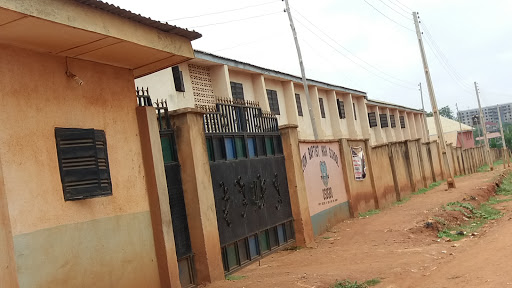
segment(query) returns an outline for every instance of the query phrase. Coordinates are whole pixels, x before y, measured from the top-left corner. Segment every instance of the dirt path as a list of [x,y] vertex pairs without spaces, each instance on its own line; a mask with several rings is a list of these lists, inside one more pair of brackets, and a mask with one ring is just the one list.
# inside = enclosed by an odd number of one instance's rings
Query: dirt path
[[512,287],[512,275],[510,265],[512,252],[512,202],[506,202],[495,205],[496,208],[505,212],[505,216],[497,220],[492,220],[481,228],[475,237],[468,236],[457,242],[439,241],[434,232],[421,228],[427,220],[438,212],[440,207],[449,202],[462,200],[471,196],[481,197],[483,188],[499,174],[499,171],[475,174],[457,179],[457,188],[447,191],[444,184],[424,194],[414,196],[404,204],[385,209],[380,214],[365,218],[351,219],[335,226],[328,232],[315,239],[319,247],[301,249],[297,251],[284,251],[275,253],[235,273],[247,277],[236,281],[225,281],[209,285],[208,288],[240,287],[330,287],[336,280],[351,279],[359,282],[378,277],[383,281],[375,287]]

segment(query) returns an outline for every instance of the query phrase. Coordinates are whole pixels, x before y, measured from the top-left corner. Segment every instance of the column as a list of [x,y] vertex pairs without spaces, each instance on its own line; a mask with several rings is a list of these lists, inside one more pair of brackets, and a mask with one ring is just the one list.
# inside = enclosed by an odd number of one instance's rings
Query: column
[[339,115],[338,110],[338,106],[337,102],[336,91],[332,90],[328,90],[326,93],[327,103],[326,103],[329,110],[330,121],[331,123],[332,131],[334,138],[338,139],[342,137],[342,132]]
[[154,107],[137,107],[136,111],[139,129],[148,197],[153,233],[154,243],[161,286],[176,288],[181,287],[179,276],[170,208],[165,171],[156,113]]
[[314,236],[309,209],[309,205],[304,178],[298,140],[298,136],[297,125],[286,125],[280,127],[283,150],[285,157],[285,163],[292,213],[294,220],[294,225],[296,241],[297,246],[308,247],[314,245]]
[[181,109],[171,112],[172,116],[171,120],[175,131],[178,155],[181,167],[182,184],[192,247],[198,284],[224,280],[224,274],[214,198],[212,182],[203,126],[203,112],[196,109]]
[[210,71],[211,72],[212,86],[216,97],[225,98],[230,98],[232,97],[230,81],[229,74],[228,65],[217,65],[215,66],[211,66]]
[[287,119],[287,123],[293,125],[298,125],[298,118],[297,103],[296,105],[294,86],[292,81],[285,81],[280,83],[282,83],[285,102],[286,113]]
[[259,102],[260,107],[264,110],[268,111],[270,110],[268,102],[268,98],[266,92],[266,87],[264,79],[264,76],[260,74],[257,74],[252,77],[253,88],[254,90],[254,96],[256,101]]
[[321,139],[325,137],[325,132],[321,124],[321,114],[320,110],[319,101],[318,90],[316,86],[309,86],[309,93],[311,98],[312,110],[313,114],[315,118],[315,122],[317,127],[318,134],[318,138]]

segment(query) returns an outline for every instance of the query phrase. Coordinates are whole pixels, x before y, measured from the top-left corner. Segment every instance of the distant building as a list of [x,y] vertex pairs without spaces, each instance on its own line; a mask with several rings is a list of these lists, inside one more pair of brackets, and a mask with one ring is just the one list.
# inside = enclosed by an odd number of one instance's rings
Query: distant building
[[[456,147],[462,147],[463,149],[475,147],[472,127],[447,118],[441,116],[441,123],[443,130],[445,140],[447,144],[452,144]],[[427,117],[427,124],[430,137],[430,140],[437,140],[437,134],[436,129],[435,122],[433,117]]]
[[[488,132],[497,132],[499,129],[498,123],[499,123],[497,107],[495,106],[488,106],[482,108]],[[474,127],[475,125],[472,119],[474,115],[479,115],[479,110],[475,108],[476,109],[463,110],[458,113],[462,123]],[[501,117],[503,123],[512,123],[512,103],[505,104],[499,105],[500,109]]]

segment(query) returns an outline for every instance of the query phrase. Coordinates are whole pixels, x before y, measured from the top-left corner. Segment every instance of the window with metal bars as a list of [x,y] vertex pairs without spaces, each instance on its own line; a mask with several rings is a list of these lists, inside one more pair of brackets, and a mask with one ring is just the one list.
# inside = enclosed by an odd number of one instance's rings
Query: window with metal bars
[[375,127],[377,127],[377,122],[376,113],[374,112],[369,112],[368,115],[368,117],[370,128]]
[[276,115],[280,115],[279,104],[278,100],[277,91],[268,89],[266,91],[269,104],[270,111],[272,112]]
[[244,100],[244,96],[243,87],[242,83],[232,82],[231,80],[230,84],[231,86],[232,98],[235,99]]
[[337,105],[339,117],[341,119],[345,119],[346,117],[344,103],[342,100],[338,99],[337,100]]
[[297,94],[296,92],[295,97],[296,103],[298,114],[298,116],[303,116],[303,112],[301,102],[300,94]]
[[319,98],[319,103],[321,115],[322,118],[326,118],[325,111],[324,107],[323,98]]
[[388,121],[387,114],[379,114],[381,124],[381,128],[384,128],[389,127]]
[[395,115],[391,114],[390,115],[390,120],[391,128],[395,128],[396,126],[396,124]]
[[105,132],[102,130],[70,128],[55,128],[55,134],[59,167],[64,196],[65,201],[78,200],[112,195],[112,187],[110,175]]
[[400,126],[402,129],[405,128],[406,128],[405,123],[405,117],[403,116],[399,116]]
[[353,106],[354,120],[357,120],[356,107],[354,102],[353,101]]

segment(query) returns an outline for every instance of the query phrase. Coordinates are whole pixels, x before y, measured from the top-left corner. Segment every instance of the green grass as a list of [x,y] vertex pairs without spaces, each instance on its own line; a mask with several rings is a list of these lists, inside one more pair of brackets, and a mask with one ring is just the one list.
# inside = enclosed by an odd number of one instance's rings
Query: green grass
[[499,188],[497,189],[496,194],[501,195],[508,196],[512,195],[512,174],[511,174],[505,178]]
[[[478,168],[477,167],[477,172],[486,172],[490,170],[489,166],[490,165],[486,164],[482,166]],[[499,160],[494,162],[493,165],[495,167],[499,165],[503,165],[503,159],[501,159]]]
[[365,218],[370,216],[375,215],[380,213],[380,210],[378,209],[373,209],[363,213],[359,213],[359,217],[361,218]]
[[[502,200],[492,197],[488,202],[482,203],[477,210],[471,203],[451,202],[442,207],[447,211],[458,211],[465,215],[468,218],[474,219],[467,224],[448,227],[438,233],[438,237],[441,238],[445,237],[449,238],[453,241],[458,241],[465,237],[465,234],[469,234],[476,231],[488,221],[497,219],[503,216],[503,213],[498,210],[491,207],[491,205],[512,200],[512,199],[508,199]],[[461,235],[457,234],[453,234],[452,231],[457,232],[462,231],[466,233]],[[440,223],[446,225],[446,222],[442,223],[441,219],[435,219]]]
[[393,203],[393,206],[396,206],[401,205],[409,201],[410,199],[410,197],[404,197],[399,201],[397,201]]
[[382,281],[378,278],[374,278],[366,281],[362,283],[358,283],[357,281],[353,282],[349,280],[337,281],[336,282],[331,288],[366,288],[377,285]]
[[411,194],[414,195],[418,195],[423,194],[439,186],[444,182],[446,181],[442,180],[430,184],[428,188],[421,188],[417,191]]
[[248,276],[238,275],[227,275],[226,278],[226,280],[233,281],[241,280],[247,277]]
[[500,203],[512,201],[512,199],[508,198],[506,199],[499,199],[496,197],[491,197],[488,201],[487,203],[491,205],[499,204]]

